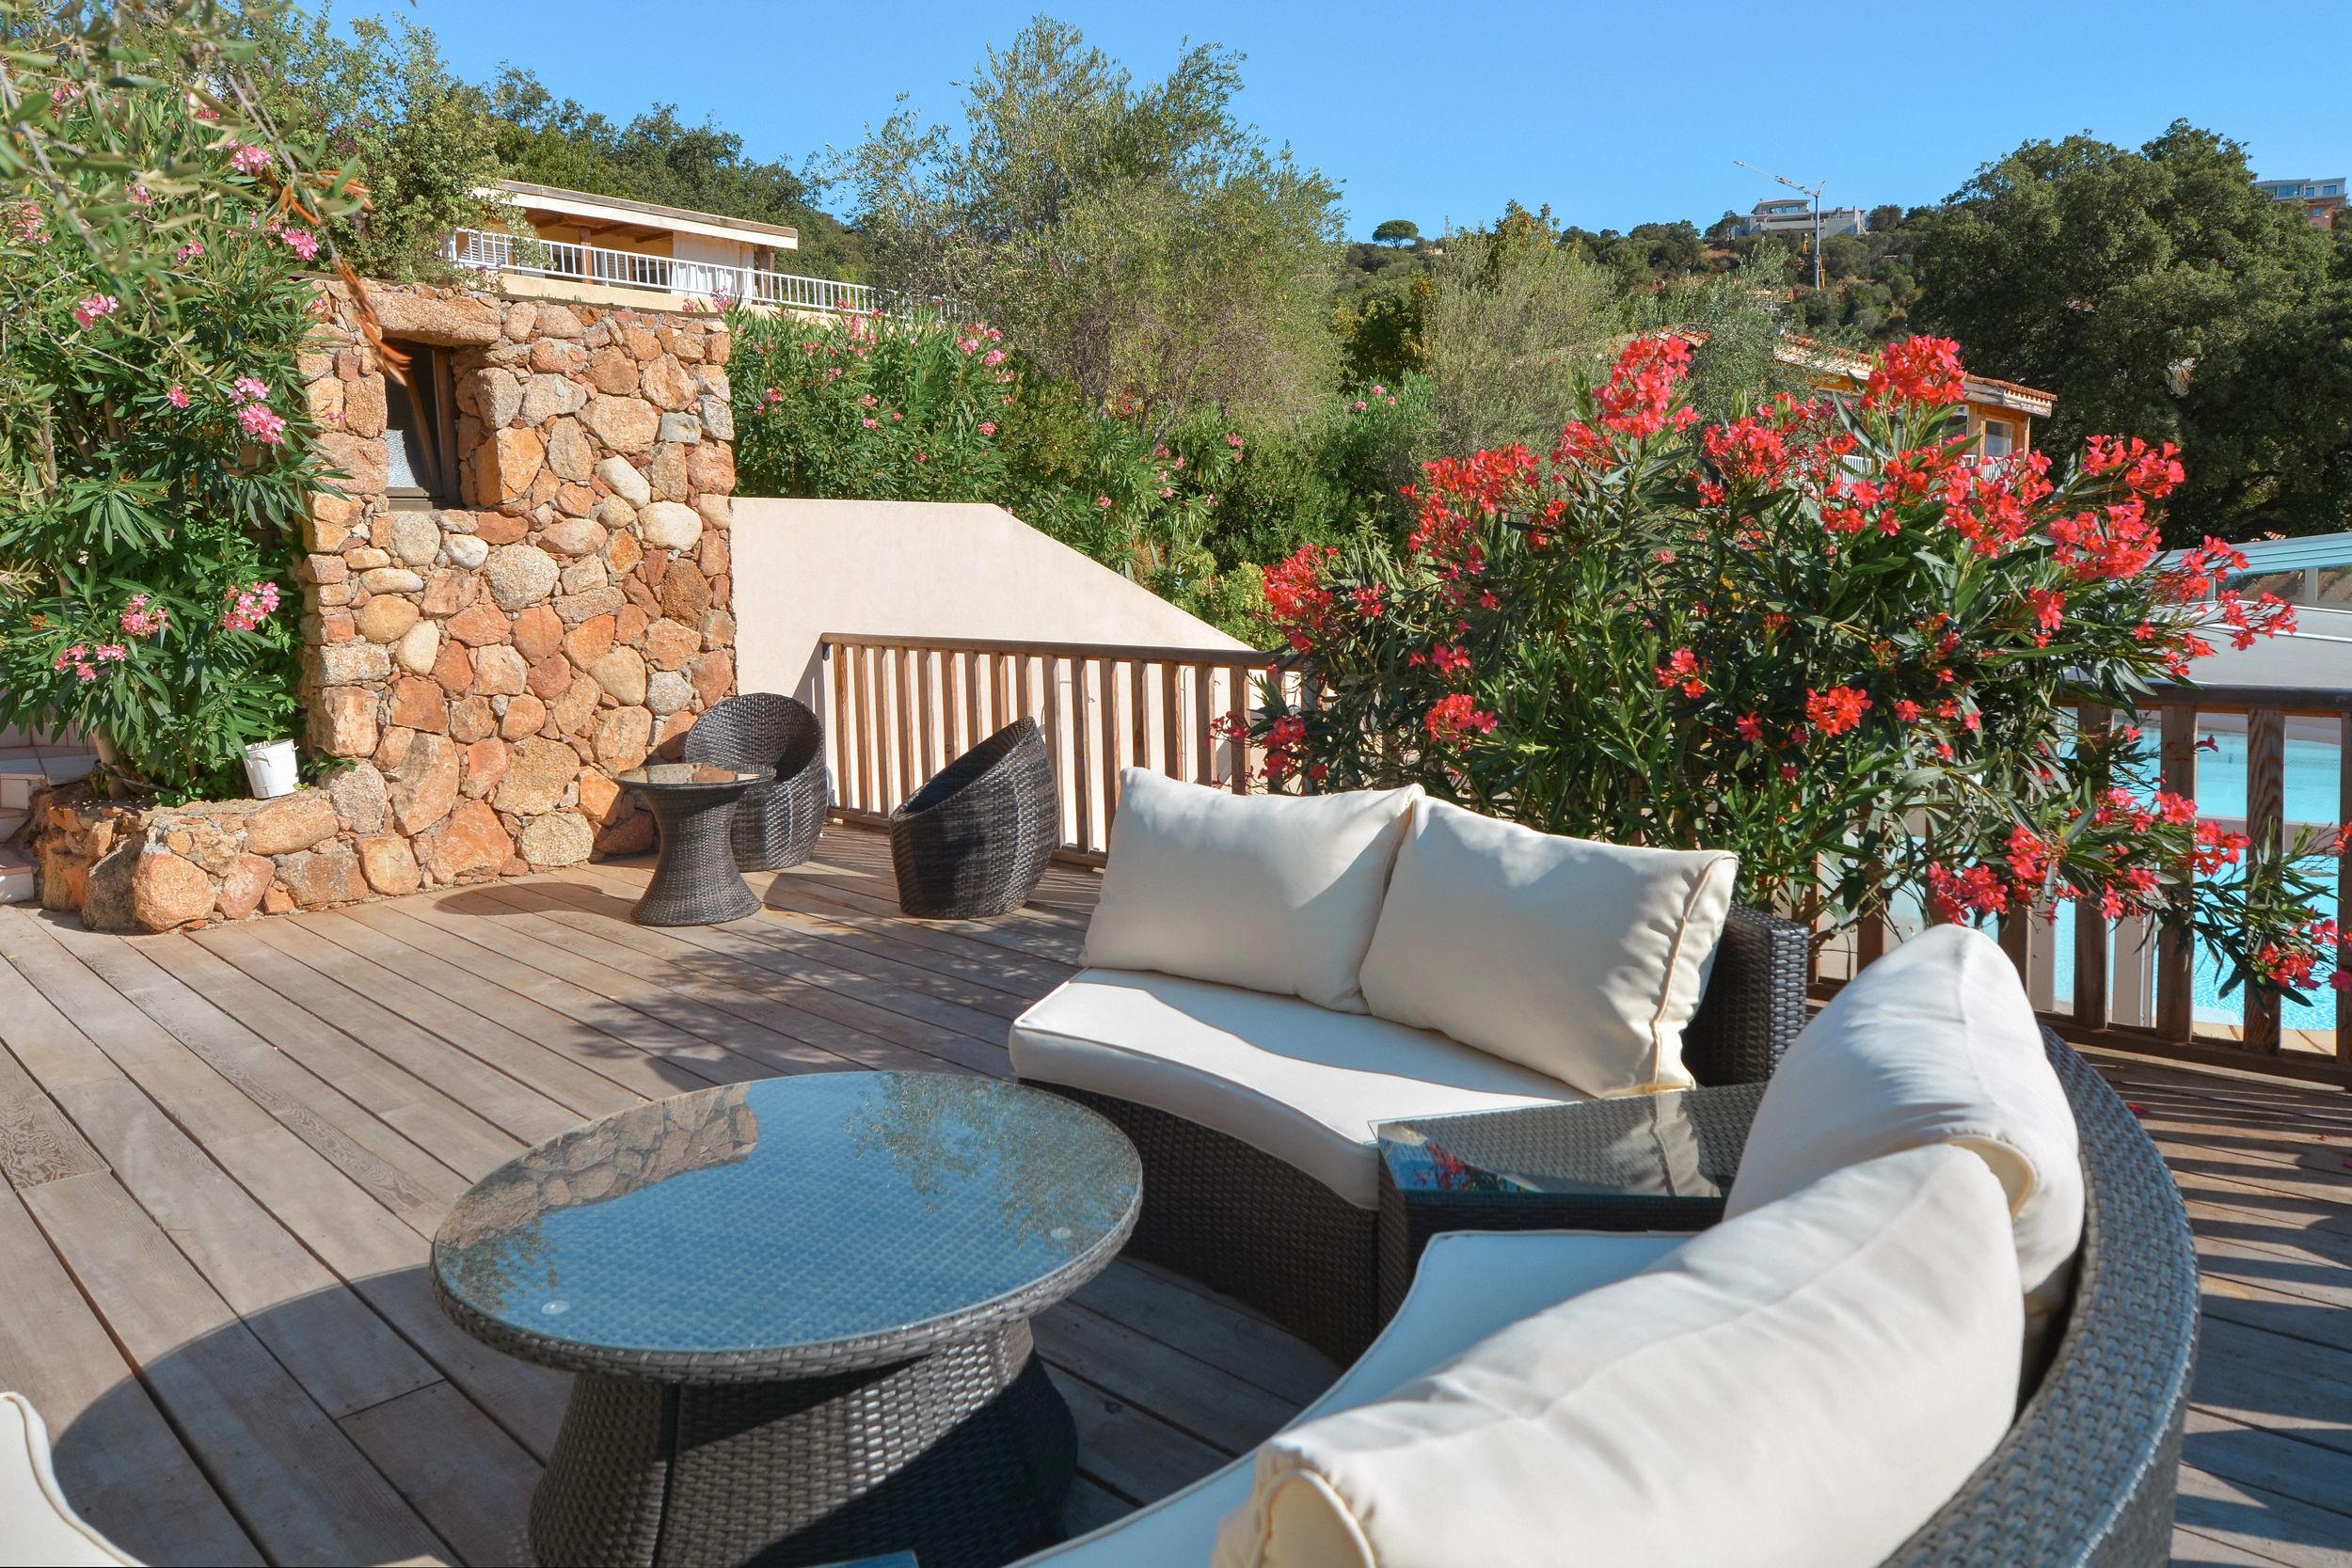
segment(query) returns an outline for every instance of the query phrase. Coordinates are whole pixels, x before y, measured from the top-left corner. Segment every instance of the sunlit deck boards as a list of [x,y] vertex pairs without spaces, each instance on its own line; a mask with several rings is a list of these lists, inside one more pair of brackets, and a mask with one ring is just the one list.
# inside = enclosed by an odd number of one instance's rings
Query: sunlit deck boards
[[[124,941],[13,908],[0,919],[0,1386],[25,1390],[51,1423],[65,1485],[87,1517],[153,1562],[517,1561],[523,1505],[562,1409],[563,1379],[489,1353],[445,1324],[421,1272],[437,1220],[469,1182],[531,1141],[644,1097],[786,1071],[914,1066],[1005,1074],[1005,1022],[1072,970],[1093,894],[1090,875],[1056,868],[1032,908],[986,926],[898,920],[881,839],[834,828],[812,866],[760,879],[770,909],[729,927],[654,932],[625,918],[645,868],[612,866],[189,935]],[[2181,1560],[2204,1563],[2352,1563],[2352,1096],[2126,1063],[2114,1070],[2183,1177],[2209,1273],[2206,1347],[2183,1485]],[[1264,1322],[1157,1270],[1122,1262],[1039,1325],[1040,1345],[1078,1414],[1083,1455],[1070,1522],[1083,1528],[1172,1489],[1254,1444],[1331,1379],[1329,1364]]]

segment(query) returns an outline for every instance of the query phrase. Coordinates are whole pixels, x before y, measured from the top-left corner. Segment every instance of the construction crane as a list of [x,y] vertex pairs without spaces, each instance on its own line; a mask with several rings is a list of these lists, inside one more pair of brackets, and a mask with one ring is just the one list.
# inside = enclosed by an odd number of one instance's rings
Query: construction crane
[[1823,180],[1809,186],[1736,158],[1735,165],[1805,195],[1809,199],[1813,230],[1812,261],[1813,275],[1812,285],[1817,292],[1821,289],[1823,281],[1821,250],[1822,241],[1821,194],[1827,182]]

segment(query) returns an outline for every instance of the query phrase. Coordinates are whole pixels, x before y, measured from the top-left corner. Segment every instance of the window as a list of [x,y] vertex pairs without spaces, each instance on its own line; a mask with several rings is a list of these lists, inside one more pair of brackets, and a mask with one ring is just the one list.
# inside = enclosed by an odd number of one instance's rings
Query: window
[[2014,450],[2014,429],[2008,421],[1988,419],[1983,422],[1981,443],[1982,454],[1988,458],[1999,458],[2009,456]]
[[452,372],[446,355],[431,346],[398,341],[390,346],[409,354],[407,386],[388,373],[385,378],[386,428],[382,438],[386,449],[390,505],[397,510],[424,510],[454,500],[457,475]]

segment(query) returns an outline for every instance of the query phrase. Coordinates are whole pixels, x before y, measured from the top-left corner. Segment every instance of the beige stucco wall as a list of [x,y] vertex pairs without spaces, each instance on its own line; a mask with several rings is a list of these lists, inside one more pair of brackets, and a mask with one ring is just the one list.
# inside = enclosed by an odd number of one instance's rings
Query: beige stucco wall
[[740,689],[791,692],[814,701],[819,638],[824,632],[1236,649],[1243,643],[993,505],[737,498],[731,536]]

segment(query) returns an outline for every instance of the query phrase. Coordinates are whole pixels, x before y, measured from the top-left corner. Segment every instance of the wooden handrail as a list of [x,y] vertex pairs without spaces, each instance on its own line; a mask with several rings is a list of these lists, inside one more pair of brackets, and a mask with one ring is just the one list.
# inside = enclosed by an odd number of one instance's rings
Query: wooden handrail
[[843,634],[826,633],[818,640],[825,647],[883,647],[930,652],[974,653],[1097,659],[1113,657],[1121,662],[1169,663],[1229,669],[1260,670],[1295,663],[1298,657],[1285,650],[1216,649],[1191,646],[940,638],[864,633]]

